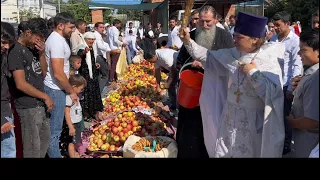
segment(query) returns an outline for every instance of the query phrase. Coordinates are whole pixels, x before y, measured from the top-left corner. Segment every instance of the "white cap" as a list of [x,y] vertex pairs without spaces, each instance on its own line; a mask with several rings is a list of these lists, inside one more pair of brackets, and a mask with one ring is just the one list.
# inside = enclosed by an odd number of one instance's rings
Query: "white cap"
[[93,32],[86,32],[83,36],[83,38],[93,39],[97,39],[96,38]]
[[104,25],[105,27],[110,26],[110,25],[111,24],[107,23]]

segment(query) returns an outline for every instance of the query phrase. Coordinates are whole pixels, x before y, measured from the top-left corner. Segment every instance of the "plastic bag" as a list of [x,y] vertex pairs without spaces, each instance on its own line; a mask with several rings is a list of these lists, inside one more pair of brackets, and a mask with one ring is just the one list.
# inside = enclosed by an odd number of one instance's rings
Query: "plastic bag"
[[136,64],[137,64],[144,60],[143,54],[143,50],[140,50],[140,54],[136,55],[132,60],[133,63]]
[[123,76],[128,70],[128,65],[126,55],[126,49],[124,48],[122,48],[121,53],[119,57],[119,59],[117,63],[116,70],[117,75],[117,79],[121,80],[122,78],[123,80]]
[[[141,151],[139,152],[132,149],[132,147],[135,143],[141,139],[141,137],[133,135],[129,136],[125,143],[123,147],[123,157],[128,158],[177,158],[178,149],[177,146],[176,142],[172,139],[168,137],[162,136],[157,136],[158,138],[171,142],[168,146],[167,148],[162,148],[161,151],[153,152],[149,152]],[[152,138],[150,137],[145,137],[148,138]]]

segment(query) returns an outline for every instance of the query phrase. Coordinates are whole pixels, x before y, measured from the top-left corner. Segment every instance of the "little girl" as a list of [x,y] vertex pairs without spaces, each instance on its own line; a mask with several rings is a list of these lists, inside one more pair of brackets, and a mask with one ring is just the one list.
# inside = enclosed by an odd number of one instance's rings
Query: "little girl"
[[[65,128],[68,128],[68,134],[66,138],[66,142],[64,142],[68,144],[68,154],[70,158],[80,158],[79,154],[76,149],[79,144],[81,141],[81,130],[82,112],[82,108],[79,101],[77,103],[73,104],[71,99],[69,95],[66,96],[65,117]],[[79,95],[84,89],[85,88],[87,83],[84,77],[80,75],[76,74],[71,76],[70,75],[69,82],[72,86],[75,93]]]
[[69,59],[70,63],[70,76],[75,75],[73,74],[78,74],[78,70],[81,66],[81,57],[77,55],[71,55]]

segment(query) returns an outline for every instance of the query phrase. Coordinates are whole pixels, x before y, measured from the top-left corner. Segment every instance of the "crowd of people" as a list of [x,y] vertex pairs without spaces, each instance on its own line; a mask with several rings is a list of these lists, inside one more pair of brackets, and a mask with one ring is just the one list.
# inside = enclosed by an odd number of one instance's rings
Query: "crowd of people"
[[[160,22],[153,28],[151,22],[144,28],[142,23],[136,30],[132,22],[123,30],[120,20],[115,19],[112,24],[97,22],[92,29],[88,29],[85,20],[75,20],[70,14],[63,12],[48,21],[41,18],[34,18],[19,24],[17,38],[12,25],[1,21],[1,157],[16,157],[16,149],[13,116],[15,112],[20,121],[24,157],[44,158],[47,154],[50,158],[59,158],[63,157],[78,158],[77,147],[81,142],[81,132],[84,128],[84,121],[103,120],[103,109],[102,98],[104,89],[117,80],[116,68],[122,49],[126,49],[127,64],[133,63],[137,56],[155,64],[155,75],[157,82],[157,90],[168,89],[170,110],[178,115],[176,138],[178,145],[178,158],[239,157],[318,157],[319,129],[319,18],[318,10],[312,17],[312,30],[302,30],[298,22],[291,25],[290,13],[284,12],[276,13],[271,19],[240,12],[229,17],[229,23],[225,23],[212,6],[205,6],[192,12],[188,28],[182,30],[176,17],[170,17],[168,36],[164,36]],[[189,68],[201,71],[204,75],[199,105],[194,108],[187,108],[177,104],[177,90],[179,86],[179,72],[189,64]],[[161,88],[161,71],[170,74],[167,83]]]

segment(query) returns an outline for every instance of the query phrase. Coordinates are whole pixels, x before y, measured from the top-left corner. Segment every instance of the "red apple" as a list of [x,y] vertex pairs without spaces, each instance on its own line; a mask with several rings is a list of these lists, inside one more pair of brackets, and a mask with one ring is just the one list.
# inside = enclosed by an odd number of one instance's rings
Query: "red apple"
[[132,122],[129,118],[126,122],[127,124],[131,124]]
[[129,131],[132,130],[132,126],[133,127],[130,123],[129,125],[128,123],[127,128]]
[[125,122],[124,122],[121,124],[123,128],[126,128],[127,127],[127,123]]
[[119,131],[115,126],[112,130],[113,134],[118,134]]
[[116,135],[116,136],[113,137],[114,141],[117,142],[120,140],[120,137]]
[[115,127],[119,127],[120,126],[120,122],[115,122],[114,126],[115,124]]
[[110,151],[115,151],[116,148],[115,145],[110,145],[109,150]]
[[124,132],[119,132],[119,134],[118,134],[120,138],[124,136]]
[[122,132],[127,133],[129,130],[127,128],[123,128]]
[[132,121],[132,123],[133,127],[137,127],[139,125],[138,121],[134,121],[136,120]]

